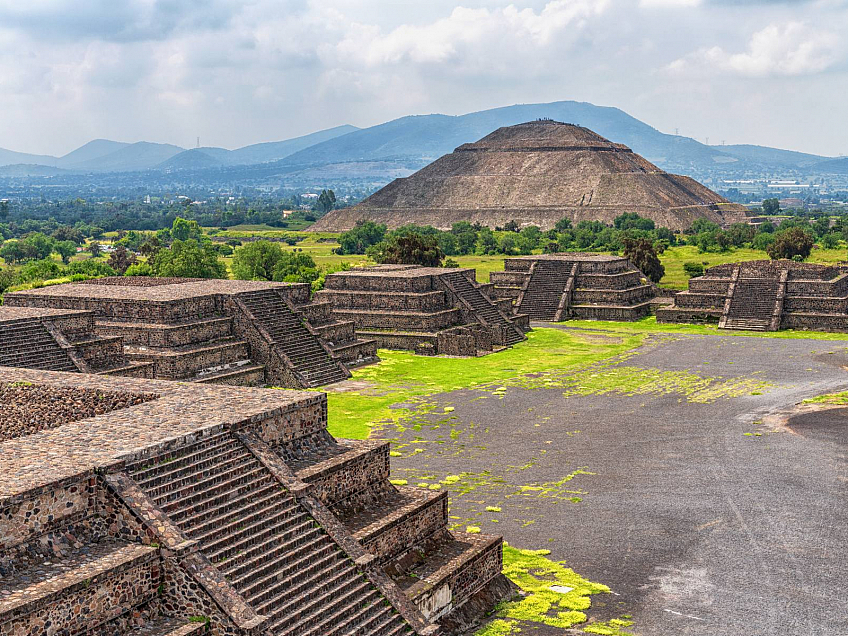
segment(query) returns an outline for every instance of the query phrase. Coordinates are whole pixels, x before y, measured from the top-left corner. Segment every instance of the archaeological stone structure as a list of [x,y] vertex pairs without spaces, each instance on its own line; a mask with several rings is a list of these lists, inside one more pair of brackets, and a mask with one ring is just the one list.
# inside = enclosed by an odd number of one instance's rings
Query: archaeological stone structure
[[411,265],[379,265],[359,268],[327,275],[324,289],[316,294],[316,299],[330,303],[335,320],[354,322],[358,338],[376,341],[380,348],[410,350],[425,355],[477,356],[496,351],[525,339],[524,333],[530,329],[528,316],[512,314],[509,301],[492,300],[492,284],[477,284],[474,269],[450,268],[430,268]]
[[730,202],[691,178],[667,173],[623,145],[614,143],[581,126],[546,120],[500,128],[477,142],[465,144],[408,177],[395,180],[356,206],[332,211],[310,227],[309,231],[346,231],[362,220],[369,220],[395,228],[406,224],[429,225],[446,230],[460,220],[495,228],[513,220],[522,225],[536,225],[547,231],[560,219],[599,221],[610,224],[622,213],[637,213],[661,226],[683,231],[700,217],[724,225],[745,221],[747,208]]
[[657,309],[657,321],[662,322],[718,323],[719,328],[770,331],[793,329],[848,332],[848,267],[781,261],[752,261],[719,265],[706,270],[703,276],[690,279],[688,290],[675,294],[673,306]]
[[601,320],[636,320],[650,313],[656,290],[627,258],[610,255],[575,252],[526,256],[505,259],[505,271],[491,272],[490,279],[494,287],[494,295],[513,303],[513,310],[534,320],[559,322],[571,318]]
[[[353,321],[339,321],[331,315],[329,302],[311,302],[309,285],[250,281],[152,278],[144,277],[112,277],[52,286],[6,294],[0,313],[0,361],[4,365],[68,371],[97,372],[221,384],[264,385],[304,388],[321,386],[348,378],[350,367],[376,361],[376,341],[356,338]],[[74,363],[69,365],[60,351]]]
[[327,401],[324,393],[250,388],[2,367],[0,371],[0,614],[1,636],[201,636],[379,636],[456,634],[476,611],[487,610],[512,590],[502,571],[502,538],[448,531],[448,493],[390,484],[388,442],[335,440],[327,431]]

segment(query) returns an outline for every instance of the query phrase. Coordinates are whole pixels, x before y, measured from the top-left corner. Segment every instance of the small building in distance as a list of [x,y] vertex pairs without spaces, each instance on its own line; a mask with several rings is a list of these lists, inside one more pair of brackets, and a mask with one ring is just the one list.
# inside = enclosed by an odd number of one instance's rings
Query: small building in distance
[[530,329],[527,316],[512,315],[510,303],[492,300],[493,285],[477,283],[474,269],[421,267],[414,265],[379,265],[357,268],[328,275],[325,280],[325,288],[315,295],[316,301],[330,303],[335,320],[354,323],[357,337],[374,342],[381,348],[407,350],[426,355],[477,356],[496,351],[525,339],[524,332]]
[[502,537],[448,530],[448,492],[391,485],[389,442],[337,440],[327,432],[327,394],[78,374],[0,367],[0,614],[0,633],[5,635],[178,636],[328,636],[423,636],[456,634],[469,618],[489,611],[513,589],[502,573]]
[[763,260],[718,265],[707,269],[703,276],[690,279],[688,290],[675,294],[673,306],[656,310],[658,322],[681,323],[717,323],[720,328],[766,331],[789,329],[848,332],[848,267],[795,262],[786,260],[772,261]]
[[525,256],[505,259],[505,271],[490,273],[495,296],[512,301],[514,313],[528,316],[534,320],[559,322],[571,318],[598,320],[636,320],[649,314],[656,294],[655,288],[628,259],[612,255],[575,252]]
[[[5,365],[49,369],[58,369],[48,364],[48,351],[55,357],[64,350],[72,359],[73,367],[60,370],[99,371],[205,383],[284,386],[294,388],[317,387],[349,378],[349,367],[376,361],[376,341],[357,339],[352,321],[334,320],[328,303],[311,302],[309,285],[253,281],[134,277],[112,277],[52,286],[6,294],[0,316],[7,320],[0,332],[0,359]],[[3,356],[3,350],[13,351],[17,342],[28,355]],[[32,313],[28,319],[18,318],[11,308],[30,309]],[[48,322],[54,326],[47,339],[43,332]],[[66,318],[50,317],[50,311],[63,312]],[[41,320],[35,318],[37,310],[44,310]],[[71,323],[85,320],[86,328]]]
[[395,228],[406,224],[429,225],[446,230],[459,221],[477,223],[494,228],[515,220],[519,225],[536,225],[545,230],[552,228],[559,219],[601,221],[610,225],[622,213],[636,213],[655,222],[658,226],[680,231],[687,229],[696,219],[705,218],[721,225],[744,221],[748,212],[744,206],[732,203],[691,178],[667,173],[623,145],[612,142],[584,127],[548,120],[542,120],[499,128],[479,141],[465,144],[408,177],[396,179],[354,207],[332,211],[310,227],[309,231],[347,231],[359,221],[369,220]]

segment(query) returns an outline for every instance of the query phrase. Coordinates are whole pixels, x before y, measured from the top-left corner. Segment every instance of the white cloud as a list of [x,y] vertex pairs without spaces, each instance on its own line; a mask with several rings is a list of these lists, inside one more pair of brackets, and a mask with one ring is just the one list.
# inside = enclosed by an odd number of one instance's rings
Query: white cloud
[[837,62],[842,52],[842,45],[837,35],[824,29],[812,27],[802,22],[793,21],[782,24],[772,24],[753,34],[745,52],[730,53],[720,46],[704,48],[671,63],[668,68],[677,73],[701,70],[714,70],[752,77],[809,75],[822,72]]
[[406,61],[418,63],[444,63],[455,59],[462,51],[472,47],[480,47],[487,52],[493,49],[507,50],[514,45],[548,46],[554,39],[567,36],[563,32],[567,29],[579,29],[587,20],[604,12],[609,4],[609,0],[551,0],[538,12],[531,8],[519,9],[513,4],[497,9],[456,7],[448,17],[423,25],[401,25],[385,34],[374,25],[352,25],[349,32],[336,48],[341,59],[370,65],[395,64]]
[[689,8],[698,6],[702,4],[702,0],[639,0],[639,6],[646,8],[670,8],[674,9],[679,8]]

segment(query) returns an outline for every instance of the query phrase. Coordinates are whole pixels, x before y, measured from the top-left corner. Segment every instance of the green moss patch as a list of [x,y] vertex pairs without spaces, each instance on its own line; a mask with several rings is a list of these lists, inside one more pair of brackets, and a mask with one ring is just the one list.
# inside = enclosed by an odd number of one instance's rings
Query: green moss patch
[[357,439],[367,438],[373,425],[392,423],[427,410],[427,396],[523,377],[528,374],[551,371],[573,371],[614,357],[636,348],[645,340],[642,334],[623,334],[611,337],[596,333],[571,332],[549,328],[539,328],[528,334],[528,339],[507,350],[478,358],[457,358],[417,356],[409,352],[380,350],[381,363],[354,370],[352,380],[357,388],[351,391],[346,388],[328,393],[330,433],[339,437]]
[[[590,609],[592,595],[610,593],[607,586],[589,581],[565,566],[565,562],[554,561],[546,557],[550,552],[546,550],[523,550],[504,544],[504,574],[524,592],[524,599],[502,603],[496,610],[496,619],[477,632],[476,636],[506,636],[520,633],[522,625],[539,624],[565,629],[578,627],[590,620],[585,612]],[[633,622],[623,619],[615,619],[604,623],[590,623],[583,628],[585,632],[623,636],[628,633],[620,630],[629,625]],[[596,631],[602,629],[617,629],[617,631]]]

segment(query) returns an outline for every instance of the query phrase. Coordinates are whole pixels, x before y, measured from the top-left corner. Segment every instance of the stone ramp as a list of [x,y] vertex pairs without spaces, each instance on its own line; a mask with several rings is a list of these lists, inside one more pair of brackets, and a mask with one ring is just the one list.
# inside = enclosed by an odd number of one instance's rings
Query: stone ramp
[[42,370],[75,372],[79,370],[67,352],[63,349],[39,318],[29,318],[0,323],[0,366],[32,368]]
[[202,552],[259,615],[267,616],[269,633],[316,636],[331,634],[397,634],[412,633],[404,620],[378,590],[274,475],[239,439],[228,433],[141,461],[127,467],[128,472],[155,504],[189,537],[197,541]]
[[302,319],[290,308],[285,300],[273,289],[239,293],[238,298],[246,307],[256,321],[272,337],[273,343],[291,364],[293,370],[304,380],[304,388],[321,386],[346,379],[350,374],[324,347],[318,337],[307,328]]

